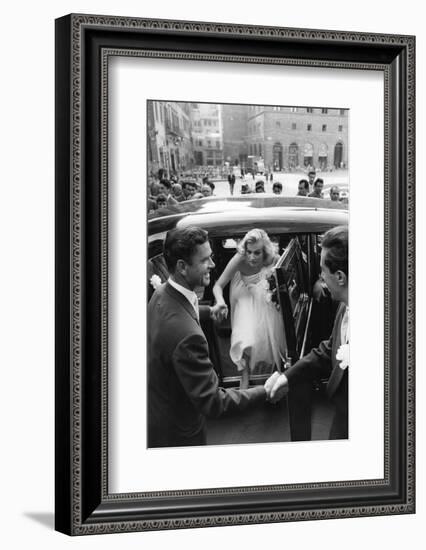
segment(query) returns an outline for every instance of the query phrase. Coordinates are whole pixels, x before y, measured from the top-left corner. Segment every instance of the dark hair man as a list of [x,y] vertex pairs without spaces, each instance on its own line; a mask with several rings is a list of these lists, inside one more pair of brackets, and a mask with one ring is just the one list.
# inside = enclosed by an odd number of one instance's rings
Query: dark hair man
[[312,189],[313,187],[316,174],[316,171],[313,169],[312,169],[308,171],[308,176],[309,182],[308,180],[309,189]]
[[281,182],[274,182],[272,188],[273,193],[277,195],[281,195],[283,186]]
[[208,318],[209,313],[214,318],[216,308],[199,307],[195,288],[210,285],[210,271],[215,267],[207,232],[197,227],[168,231],[164,245],[164,256],[170,275],[169,280],[155,291],[148,306],[148,447],[200,445],[206,444],[206,418],[219,416],[232,411],[245,409],[248,405],[266,400],[266,394],[263,386],[256,386],[246,390],[226,389],[221,387],[209,356],[208,344],[200,325],[199,318]]
[[324,186],[324,182],[322,178],[317,178],[315,181],[314,186],[314,190],[307,196],[311,197],[318,198],[323,198],[323,195],[322,190]]
[[258,193],[263,193],[265,192],[265,188],[264,185],[265,185],[263,180],[257,180],[255,184],[255,192]]
[[309,440],[311,436],[311,394],[313,381],[328,378],[326,392],[334,406],[334,416],[329,436],[330,439],[346,439],[348,435],[348,383],[349,351],[348,266],[348,228],[340,226],[329,230],[323,237],[320,264],[322,271],[322,277],[328,288],[333,299],[341,303],[337,311],[331,336],[288,369],[276,379],[273,387],[265,385],[268,395],[273,402],[280,398],[288,392],[291,434],[292,440]]
[[297,196],[307,196],[309,192],[309,184],[308,180],[304,179],[300,179],[298,183],[298,191]]
[[196,192],[196,185],[194,182],[190,181],[183,181],[182,184],[182,188],[185,199],[186,200],[190,200]]
[[159,183],[159,194],[162,194],[166,196],[166,197],[170,194],[171,190],[171,183],[170,181],[166,179],[162,179]]

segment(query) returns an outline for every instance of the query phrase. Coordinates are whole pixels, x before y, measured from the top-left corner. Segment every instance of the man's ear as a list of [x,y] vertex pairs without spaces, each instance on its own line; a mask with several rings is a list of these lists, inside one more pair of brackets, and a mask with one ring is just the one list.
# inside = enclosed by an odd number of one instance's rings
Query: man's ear
[[341,286],[345,286],[347,283],[347,275],[341,270],[337,270],[335,274],[337,279],[338,284]]
[[184,260],[180,259],[178,259],[176,265],[176,271],[181,275],[185,275],[186,271],[186,263]]

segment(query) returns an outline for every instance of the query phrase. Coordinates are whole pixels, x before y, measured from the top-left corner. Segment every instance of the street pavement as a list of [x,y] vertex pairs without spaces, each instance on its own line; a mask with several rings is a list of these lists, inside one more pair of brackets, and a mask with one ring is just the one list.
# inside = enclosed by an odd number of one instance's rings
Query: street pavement
[[[278,181],[282,183],[283,187],[282,196],[296,196],[298,189],[298,183],[300,179],[308,179],[305,172],[289,173],[274,172],[272,182],[266,182],[264,176],[258,175],[253,179],[252,175],[245,176],[243,180],[237,177],[234,188],[234,195],[241,195],[241,185],[246,182],[254,193],[255,181],[262,180],[265,182],[265,191],[267,193],[272,193],[272,183]],[[325,198],[328,198],[328,190],[332,185],[337,185],[342,189],[347,190],[349,185],[349,177],[348,170],[337,170],[332,172],[317,172],[316,177],[321,177],[324,181],[324,188],[326,189]],[[230,196],[229,182],[226,179],[221,181],[215,181],[215,196]]]

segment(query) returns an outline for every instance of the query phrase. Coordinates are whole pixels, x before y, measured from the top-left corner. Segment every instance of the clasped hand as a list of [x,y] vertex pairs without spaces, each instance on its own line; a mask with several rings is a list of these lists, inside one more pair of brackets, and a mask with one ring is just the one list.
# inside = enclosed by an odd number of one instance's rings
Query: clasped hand
[[228,314],[228,308],[226,304],[224,303],[216,303],[211,309],[211,317],[214,321],[219,322],[223,321],[222,320],[227,318]]
[[265,390],[267,395],[267,399],[272,403],[276,403],[284,396],[288,393],[288,381],[286,375],[275,371],[267,380],[264,385]]

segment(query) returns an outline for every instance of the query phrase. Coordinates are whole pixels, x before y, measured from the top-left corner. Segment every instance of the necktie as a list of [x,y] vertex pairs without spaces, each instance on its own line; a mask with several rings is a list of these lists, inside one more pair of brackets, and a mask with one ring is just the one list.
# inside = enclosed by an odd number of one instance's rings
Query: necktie
[[194,308],[197,320],[199,321],[199,308],[198,299],[195,295],[193,298],[192,304]]

